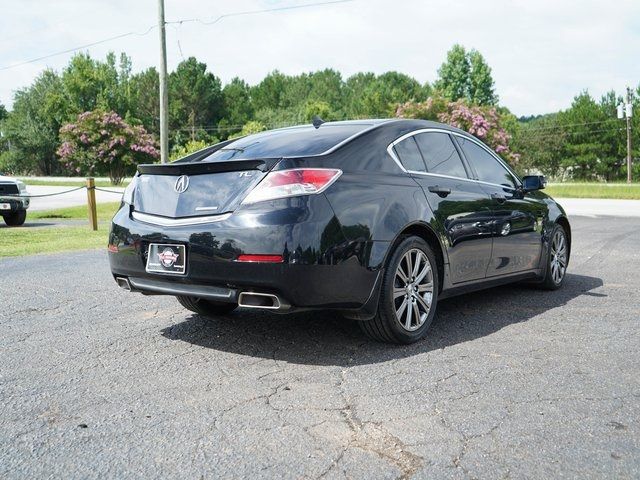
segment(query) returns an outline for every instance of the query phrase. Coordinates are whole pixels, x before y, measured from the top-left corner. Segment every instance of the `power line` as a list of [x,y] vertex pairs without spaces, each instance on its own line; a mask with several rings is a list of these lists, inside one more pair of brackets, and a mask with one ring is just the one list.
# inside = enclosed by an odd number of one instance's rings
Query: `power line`
[[612,133],[626,130],[624,128],[616,127],[617,128],[602,129],[594,130],[586,132],[566,132],[550,133],[552,132],[544,133],[540,133],[531,135],[527,135],[527,138],[532,139],[538,140],[552,138],[558,138],[564,136],[588,135],[597,133],[601,133],[605,132]]
[[568,124],[564,124],[558,121],[557,125],[545,127],[532,127],[530,128],[526,126],[526,124],[522,126],[522,131],[530,132],[539,131],[552,130],[556,130],[559,128],[578,126],[595,125],[605,123],[610,123],[615,121],[615,119],[610,119],[606,120],[597,121],[589,122]]
[[[232,125],[226,124],[228,125],[218,126],[214,125],[208,126],[197,125],[193,126],[184,126],[172,128],[172,131],[185,131],[189,132],[194,131],[204,131],[208,132],[236,130],[241,130],[244,126],[244,124],[240,124]],[[299,125],[299,122],[283,122],[266,124],[264,125],[267,129],[280,128]]]
[[[238,128],[242,128],[244,124],[227,124],[222,126],[216,125],[197,125],[174,128],[174,130],[213,130],[228,130]],[[528,134],[533,132],[535,137],[540,136],[554,136],[557,134],[551,133],[546,133],[543,131],[548,129],[523,129],[519,131],[522,134]],[[586,132],[562,132],[558,134],[568,134],[572,135],[596,133],[606,131],[616,131],[615,127],[606,129],[590,130]],[[577,123],[573,124],[559,125],[551,130],[558,130],[564,127],[571,126],[577,126],[591,124],[598,124],[607,123],[610,121],[601,121],[597,122]],[[282,124],[269,124],[264,126],[269,127]],[[364,116],[363,119],[369,118],[368,116]],[[538,131],[542,133],[537,134]]]
[[196,18],[179,20],[175,21],[167,22],[169,24],[178,24],[196,22],[206,25],[212,25],[225,18],[239,16],[251,15],[255,14],[272,12],[289,10],[306,8],[310,7],[344,3],[350,2],[355,0],[334,0],[329,1],[298,5],[272,8],[239,12],[221,15],[208,21]]
[[129,32],[114,36],[80,46],[57,52],[32,59],[15,64],[7,65],[9,66],[0,67],[0,71],[2,71],[14,68],[39,61],[61,55],[74,52],[104,43],[134,35],[141,36],[145,36],[158,26],[154,25],[148,28],[147,30],[142,33],[134,32]]
[[[319,2],[285,7],[230,13],[221,15],[211,20],[204,20],[196,18],[170,21],[164,24],[178,24],[198,22],[204,25],[212,25],[225,18],[271,12],[298,9],[351,2],[355,0],[334,0],[330,1]],[[0,72],[57,56],[75,52],[81,50],[112,41],[131,36],[144,36],[150,33],[154,29],[159,26],[152,24],[149,28],[141,33],[132,31],[106,38],[90,43],[60,51],[17,63],[0,67]]]

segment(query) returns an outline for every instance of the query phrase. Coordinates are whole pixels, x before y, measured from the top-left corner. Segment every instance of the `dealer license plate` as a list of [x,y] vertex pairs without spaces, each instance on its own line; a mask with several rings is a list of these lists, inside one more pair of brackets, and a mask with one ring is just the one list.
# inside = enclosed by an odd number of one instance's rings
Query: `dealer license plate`
[[186,249],[184,245],[168,244],[157,244],[153,243],[149,245],[146,267],[146,272],[180,275],[184,275],[186,271]]

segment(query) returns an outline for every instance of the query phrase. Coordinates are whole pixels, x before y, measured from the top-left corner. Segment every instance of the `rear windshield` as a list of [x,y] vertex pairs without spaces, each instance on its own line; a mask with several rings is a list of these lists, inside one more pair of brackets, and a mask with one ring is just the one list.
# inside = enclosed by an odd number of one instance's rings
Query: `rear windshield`
[[321,125],[317,130],[312,126],[269,131],[247,136],[229,144],[202,160],[204,161],[249,160],[253,159],[308,156],[321,154],[355,134],[371,126],[366,124],[332,125]]

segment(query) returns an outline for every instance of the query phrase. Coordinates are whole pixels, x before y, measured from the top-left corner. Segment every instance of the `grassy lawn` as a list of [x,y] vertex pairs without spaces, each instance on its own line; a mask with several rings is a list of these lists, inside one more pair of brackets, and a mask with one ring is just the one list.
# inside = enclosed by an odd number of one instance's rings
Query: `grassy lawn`
[[[88,219],[88,207],[85,205],[81,206],[71,207],[61,209],[32,212],[28,212],[28,219]],[[107,203],[97,203],[97,216],[99,221],[107,221],[112,219],[120,204],[119,202],[111,202]]]
[[91,249],[100,248],[106,248],[109,223],[119,206],[119,202],[113,203],[101,203],[97,205],[97,213],[99,222],[98,231],[94,231],[88,226],[87,206],[73,207],[55,210],[28,213],[27,222],[31,220],[54,219],[64,220],[68,219],[79,220],[86,220],[87,224],[77,225],[75,221],[68,225],[33,227],[24,227],[4,228],[0,229],[0,257],[6,257]]
[[550,183],[544,191],[549,194],[555,197],[576,198],[592,198],[615,199],[640,199],[640,183],[634,183],[630,184],[622,183]]
[[0,231],[0,257],[4,257],[28,255],[66,251],[71,250],[75,251],[85,249],[106,248],[108,240],[108,224],[99,224],[99,230],[94,232],[87,226],[26,227],[4,228]]

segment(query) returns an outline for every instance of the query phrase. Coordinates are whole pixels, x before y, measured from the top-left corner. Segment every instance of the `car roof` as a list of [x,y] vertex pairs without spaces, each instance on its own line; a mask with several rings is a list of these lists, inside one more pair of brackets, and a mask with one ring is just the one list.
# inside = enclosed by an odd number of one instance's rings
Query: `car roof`
[[203,161],[225,161],[288,157],[314,156],[325,154],[364,132],[365,132],[384,122],[384,120],[356,120],[352,121],[326,122],[316,127],[310,124],[287,127],[261,132],[241,137],[226,144],[203,159]]
[[[414,127],[417,129],[422,128],[436,128],[454,132],[469,136],[469,133],[465,131],[447,124],[442,123],[430,120],[401,118],[384,118],[380,119],[364,119],[323,122],[318,128],[319,129],[335,126],[354,126],[358,125],[363,127],[360,133],[370,130],[387,126],[391,127],[395,126],[404,125]],[[283,131],[299,129],[308,129],[315,128],[310,124],[304,124],[300,125],[290,126],[268,131]]]
[[390,135],[399,130],[409,131],[424,128],[437,128],[468,135],[466,132],[442,123],[417,119],[389,118],[385,119],[363,119],[323,122],[317,126],[306,124],[284,127],[255,133],[226,142],[220,147],[198,159],[207,162],[245,160],[264,158],[288,158],[318,156],[329,154],[341,147],[368,133],[377,133]]

